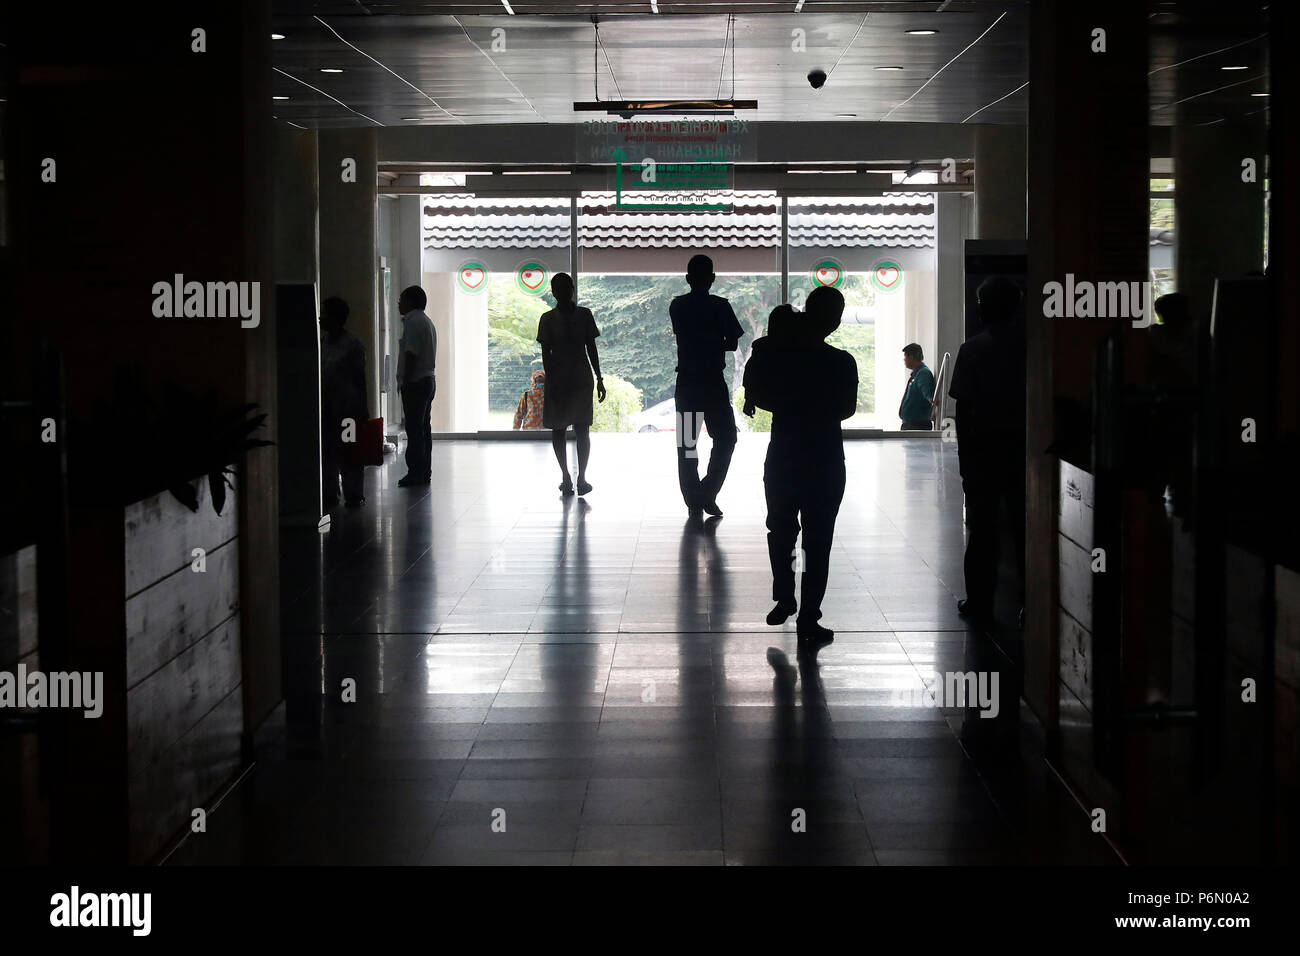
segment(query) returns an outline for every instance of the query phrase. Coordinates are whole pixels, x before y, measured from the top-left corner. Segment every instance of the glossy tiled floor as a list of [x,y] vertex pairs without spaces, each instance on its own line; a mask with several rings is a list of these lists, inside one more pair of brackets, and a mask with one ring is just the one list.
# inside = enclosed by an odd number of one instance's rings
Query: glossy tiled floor
[[[823,622],[838,635],[817,657],[797,653],[793,625],[769,629],[762,620],[770,605],[761,480],[765,436],[743,434],[721,502],[726,517],[692,525],[678,497],[671,435],[594,436],[589,499],[561,499],[548,443],[436,443],[432,488],[399,490],[400,462],[367,471],[367,507],[337,514],[329,533],[284,532],[284,616],[290,690],[285,735],[171,860],[192,863],[598,864],[931,863],[1107,862],[1109,857],[1078,810],[1045,771],[1019,707],[1016,667],[984,638],[964,632],[954,606],[961,593],[962,501],[954,448],[934,440],[847,442],[848,488],[840,515]],[[998,671],[998,718],[981,718],[975,709],[920,707],[918,693],[932,671]],[[342,700],[347,680],[355,681],[355,703]]]

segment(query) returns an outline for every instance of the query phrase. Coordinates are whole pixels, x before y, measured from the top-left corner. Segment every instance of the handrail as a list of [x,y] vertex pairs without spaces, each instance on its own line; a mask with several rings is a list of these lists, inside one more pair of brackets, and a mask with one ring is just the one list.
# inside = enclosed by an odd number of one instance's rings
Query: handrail
[[937,404],[931,408],[931,420],[937,422],[941,428],[944,418],[944,408],[946,397],[943,387],[947,364],[951,356],[951,352],[944,352],[935,382],[935,397]]

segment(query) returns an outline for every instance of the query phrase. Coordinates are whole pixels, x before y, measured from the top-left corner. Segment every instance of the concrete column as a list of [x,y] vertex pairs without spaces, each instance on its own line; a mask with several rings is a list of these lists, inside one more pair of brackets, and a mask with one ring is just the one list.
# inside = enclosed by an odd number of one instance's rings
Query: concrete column
[[275,271],[277,290],[277,362],[280,384],[277,432],[279,455],[280,502],[279,521],[286,524],[309,524],[314,528],[323,513],[321,497],[319,306],[318,139],[315,131],[280,130],[275,132],[274,155],[275,202],[274,207]]
[[976,239],[1023,239],[1026,234],[1026,164],[1027,134],[1024,126],[978,126],[975,135],[975,191],[977,230]]
[[[964,269],[963,244],[966,237],[964,199],[959,193],[937,193],[936,198],[936,295],[937,335],[932,367],[937,375],[943,352],[950,352],[954,363],[959,348],[964,339]],[[951,363],[945,375],[950,384],[952,368]],[[945,382],[943,389],[946,395],[947,386]]]
[[[367,390],[372,413],[379,409],[379,361],[384,351],[379,341],[378,298],[377,207],[377,139],[373,128],[322,130],[319,135],[320,253],[320,297],[341,296],[350,306],[349,328],[360,340],[367,355]],[[345,160],[355,161],[355,181],[343,179]]]
[[[1188,295],[1194,316],[1209,318],[1215,278],[1240,277],[1244,272],[1263,269],[1265,130],[1263,122],[1249,126],[1227,123],[1212,126],[1176,125],[1173,130],[1175,193],[1175,261],[1177,290]],[[1243,159],[1254,159],[1254,183],[1243,182]]]
[[[1146,278],[1148,237],[1148,169],[1147,29],[1145,7],[1118,0],[1103,0],[1086,6],[1045,0],[1030,6],[1030,58],[1028,171],[1027,406],[1027,558],[1024,697],[1047,728],[1053,745],[1072,746],[1061,738],[1059,668],[1059,600],[1058,481],[1061,458],[1089,470],[1092,368],[1096,343],[1123,320],[1045,318],[1042,289],[1048,281],[1061,281],[1068,272],[1091,281],[1141,281]],[[1096,675],[1095,702],[1113,707],[1120,692]],[[1093,52],[1097,29],[1104,30],[1105,52]],[[1070,418],[1053,415],[1058,406],[1076,411]],[[1082,735],[1077,744],[1090,754],[1092,741]],[[1087,757],[1070,771],[1088,773]],[[1054,443],[1060,455],[1045,452]]]
[[876,292],[875,328],[876,372],[874,390],[875,423],[878,428],[897,430],[900,424],[897,413],[908,374],[902,363],[902,348],[909,342],[906,338],[906,299],[912,295],[911,285],[916,275],[905,275],[903,289],[888,293]]

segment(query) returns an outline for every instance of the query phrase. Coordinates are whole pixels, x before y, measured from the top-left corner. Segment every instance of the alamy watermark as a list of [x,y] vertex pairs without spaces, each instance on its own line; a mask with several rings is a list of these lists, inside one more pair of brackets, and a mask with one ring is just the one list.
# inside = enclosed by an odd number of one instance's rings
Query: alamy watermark
[[153,284],[153,316],[160,318],[216,318],[239,317],[243,328],[256,328],[260,323],[260,281],[201,282],[185,280],[183,274],[177,273],[171,282],[160,281]]
[[1043,285],[1043,315],[1047,318],[1119,318],[1132,320],[1133,328],[1146,328],[1152,324],[1152,283],[1148,281],[1122,281],[1108,282],[1076,281],[1073,273],[1066,273],[1065,282],[1049,281]]
[[25,664],[19,664],[16,672],[0,671],[0,708],[36,709],[53,708],[82,709],[86,718],[98,719],[103,713],[103,672],[54,672],[47,674],[38,670],[29,671]]
[[996,718],[1000,711],[999,686],[999,672],[957,672],[933,673],[923,680],[923,686],[900,688],[893,692],[893,702],[896,706],[935,708],[979,708],[981,718]]

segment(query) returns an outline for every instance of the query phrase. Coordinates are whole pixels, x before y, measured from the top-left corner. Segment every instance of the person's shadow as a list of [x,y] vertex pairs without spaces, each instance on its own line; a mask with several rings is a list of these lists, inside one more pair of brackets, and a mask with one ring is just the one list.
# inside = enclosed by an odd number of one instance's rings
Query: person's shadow
[[819,646],[810,642],[799,642],[795,665],[780,647],[768,647],[766,658],[773,671],[773,722],[768,770],[769,807],[766,814],[770,828],[765,842],[778,863],[818,863],[826,853],[838,849],[851,852],[860,848],[846,841],[849,836],[841,821],[842,798],[850,792],[850,782],[839,764],[831,718],[818,660]]

